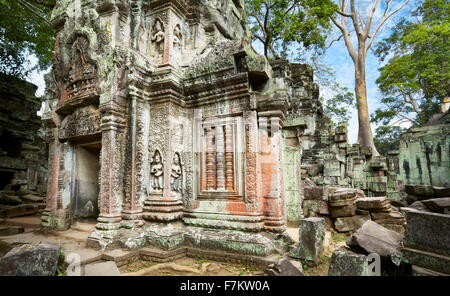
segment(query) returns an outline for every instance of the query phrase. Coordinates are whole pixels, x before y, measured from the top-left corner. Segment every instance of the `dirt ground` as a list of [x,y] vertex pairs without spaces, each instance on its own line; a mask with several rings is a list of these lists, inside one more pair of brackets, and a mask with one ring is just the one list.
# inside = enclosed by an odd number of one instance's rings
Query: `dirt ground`
[[153,262],[139,261],[120,267],[119,269],[122,275],[134,275],[157,276],[261,276],[266,275],[263,270],[255,267],[235,264],[217,262],[203,259],[187,258],[181,258],[183,259],[176,260],[170,263],[157,263]]

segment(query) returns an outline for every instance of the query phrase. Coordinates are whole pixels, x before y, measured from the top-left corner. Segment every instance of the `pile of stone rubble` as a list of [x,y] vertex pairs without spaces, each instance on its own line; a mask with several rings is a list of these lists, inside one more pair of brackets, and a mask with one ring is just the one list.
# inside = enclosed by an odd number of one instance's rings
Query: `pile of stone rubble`
[[323,217],[329,227],[333,228],[339,232],[350,232],[359,229],[367,220],[373,220],[389,229],[403,234],[405,221],[403,214],[393,205],[397,201],[383,197],[365,197],[363,191],[351,188],[342,188],[326,186],[321,187],[313,186],[305,187],[304,193],[303,210],[305,217]]
[[46,207],[45,200],[45,196],[34,191],[26,190],[21,189],[16,191],[12,190],[4,190],[0,191],[0,218],[4,218],[4,219],[17,217],[35,214],[40,212]]

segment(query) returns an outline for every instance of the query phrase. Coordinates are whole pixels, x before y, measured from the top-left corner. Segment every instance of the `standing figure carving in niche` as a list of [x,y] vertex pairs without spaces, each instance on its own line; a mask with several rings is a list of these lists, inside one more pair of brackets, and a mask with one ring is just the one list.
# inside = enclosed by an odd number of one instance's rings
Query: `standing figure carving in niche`
[[161,156],[159,151],[157,150],[153,156],[153,160],[151,164],[151,168],[150,172],[151,176],[151,186],[153,190],[162,190],[163,188],[163,166]]
[[178,152],[175,152],[171,172],[171,187],[173,191],[180,192],[182,188],[182,169],[180,156]]
[[180,26],[179,24],[175,26],[174,31],[174,37],[173,44],[174,48],[180,48],[184,45],[182,43],[183,41],[183,37]]
[[164,26],[160,20],[158,18],[155,23],[152,32],[152,36],[151,40],[154,45],[154,49],[155,53],[162,55],[164,50],[164,41],[165,37]]

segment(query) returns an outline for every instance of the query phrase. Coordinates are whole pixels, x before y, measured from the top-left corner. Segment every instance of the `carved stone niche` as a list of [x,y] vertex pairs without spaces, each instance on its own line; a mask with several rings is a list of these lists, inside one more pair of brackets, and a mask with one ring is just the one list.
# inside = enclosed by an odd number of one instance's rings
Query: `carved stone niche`
[[85,106],[98,103],[99,96],[96,88],[97,68],[95,62],[90,58],[89,51],[89,41],[84,35],[73,35],[67,42],[62,51],[62,60],[65,76],[63,77],[64,89],[59,102],[57,112],[61,114],[66,114],[71,113],[76,107]]
[[59,131],[59,139],[64,141],[65,140],[73,140],[94,138],[101,134],[100,124],[101,118],[101,114],[99,109],[94,106],[86,106],[88,107],[83,107],[76,110],[71,114],[67,116],[62,120],[61,125]]
[[243,199],[244,188],[242,171],[244,171],[243,166],[244,136],[244,122],[242,117],[228,117],[224,118],[213,118],[197,123],[196,132],[196,161],[199,168],[196,175],[197,183],[197,198],[216,199],[231,199],[229,198]]

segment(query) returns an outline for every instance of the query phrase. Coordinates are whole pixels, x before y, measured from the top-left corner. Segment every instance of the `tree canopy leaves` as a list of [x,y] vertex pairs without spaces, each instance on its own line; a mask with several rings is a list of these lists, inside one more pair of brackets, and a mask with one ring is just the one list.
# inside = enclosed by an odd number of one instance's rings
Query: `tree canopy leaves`
[[35,55],[38,60],[37,70],[45,70],[51,63],[53,55],[54,39],[54,33],[52,27],[45,20],[46,16],[48,19],[51,11],[55,4],[56,0],[31,0],[27,1],[21,0],[0,0],[0,72],[18,77],[22,77],[32,70],[27,67],[30,55]]
[[381,61],[388,59],[387,64],[380,68],[380,76],[377,80],[377,85],[385,96],[382,100],[383,107],[376,110],[372,117],[373,122],[380,122],[386,125],[393,122],[409,122],[415,126],[425,124],[429,117],[438,111],[440,101],[450,96],[450,4],[448,0],[424,0],[413,12],[411,16],[403,18],[393,30],[392,34],[381,42],[375,52]]
[[330,0],[245,0],[249,21],[250,29],[255,40],[259,41],[263,45],[265,57],[278,57],[281,50],[291,44],[295,44],[299,45],[304,49],[314,49],[319,50],[324,48],[327,33],[331,28],[331,22],[330,18],[338,7]]

